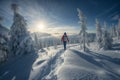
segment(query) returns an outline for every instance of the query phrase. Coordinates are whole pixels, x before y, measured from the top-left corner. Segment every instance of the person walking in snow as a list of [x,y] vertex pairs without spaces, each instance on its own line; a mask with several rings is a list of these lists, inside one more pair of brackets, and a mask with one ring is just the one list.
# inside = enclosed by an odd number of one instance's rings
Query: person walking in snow
[[62,37],[61,40],[62,41],[64,46],[64,50],[66,50],[66,46],[67,42],[69,42],[68,36],[67,36],[66,32],[65,32]]

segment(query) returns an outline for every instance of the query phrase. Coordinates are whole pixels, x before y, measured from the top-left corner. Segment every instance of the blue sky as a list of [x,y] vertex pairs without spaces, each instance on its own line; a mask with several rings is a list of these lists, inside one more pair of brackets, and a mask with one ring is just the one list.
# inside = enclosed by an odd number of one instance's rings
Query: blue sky
[[0,0],[0,16],[4,16],[4,20],[3,25],[9,28],[10,28],[12,24],[13,14],[13,13],[10,7],[11,3],[16,3],[19,5],[20,9],[19,8],[19,13],[24,16],[27,21],[28,27],[31,32],[37,31],[49,33],[60,33],[64,32],[75,33],[79,33],[80,29],[80,24],[78,24],[79,19],[78,16],[77,8],[81,9],[86,16],[87,18],[87,23],[88,31],[90,32],[94,32],[95,30],[95,18],[97,18],[100,20],[101,24],[105,21],[110,25],[113,23],[116,24],[118,19],[120,15],[120,1],[118,0]]

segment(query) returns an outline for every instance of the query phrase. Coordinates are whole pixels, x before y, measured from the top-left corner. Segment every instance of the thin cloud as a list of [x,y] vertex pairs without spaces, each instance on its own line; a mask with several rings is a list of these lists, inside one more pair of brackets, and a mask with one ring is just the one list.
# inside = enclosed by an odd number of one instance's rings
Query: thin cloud
[[118,14],[114,16],[113,15],[112,20],[118,20],[119,18],[119,14]]
[[116,15],[119,14],[119,11],[115,11],[117,12],[113,12],[110,16],[109,14],[108,18],[111,18]]
[[97,18],[103,16],[107,14],[117,7],[118,5],[119,4],[115,5],[108,9],[98,15],[97,14]]

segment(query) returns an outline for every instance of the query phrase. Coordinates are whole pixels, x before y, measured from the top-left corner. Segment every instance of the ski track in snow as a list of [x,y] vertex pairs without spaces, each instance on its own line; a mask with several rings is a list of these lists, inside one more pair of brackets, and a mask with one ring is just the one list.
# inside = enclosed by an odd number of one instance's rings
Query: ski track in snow
[[[33,67],[33,71],[34,71],[34,69],[37,69],[37,67],[39,68],[40,65],[40,73],[39,73],[39,76],[36,77],[34,80],[57,80],[57,75],[55,73],[56,70],[58,70],[58,67],[56,67],[62,65],[63,62],[64,62],[64,59],[61,56],[64,53],[64,50],[63,49],[60,50],[53,56],[50,57],[49,60],[46,61],[39,61],[39,65],[38,66]],[[45,65],[44,63],[46,63]],[[35,65],[36,65],[36,64]],[[43,65],[42,64],[43,64]],[[41,65],[42,65],[42,66]]]

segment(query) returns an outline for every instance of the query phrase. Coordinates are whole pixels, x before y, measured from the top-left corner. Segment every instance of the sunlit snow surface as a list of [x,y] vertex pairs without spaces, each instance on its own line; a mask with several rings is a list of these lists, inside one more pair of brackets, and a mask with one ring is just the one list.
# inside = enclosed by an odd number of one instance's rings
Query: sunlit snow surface
[[[52,47],[51,46],[49,50],[47,49],[45,49],[45,52],[39,52],[40,57],[39,57],[33,65],[34,70],[30,72],[32,73],[31,74],[29,78],[31,80],[33,79],[38,80],[119,80],[120,78],[120,71],[119,69],[120,65],[119,65],[120,63],[117,63],[116,60],[112,59],[116,57],[112,55],[114,54],[112,53],[117,51],[101,51],[97,53],[96,51],[83,52],[77,44],[73,44],[75,45],[69,45],[67,50],[65,52],[62,48],[62,46],[59,46],[59,48],[55,49]],[[117,49],[118,53],[115,54],[119,56],[120,56],[120,55],[119,51]],[[41,64],[37,65],[35,65],[39,63]],[[112,60],[109,60],[110,59]]]

